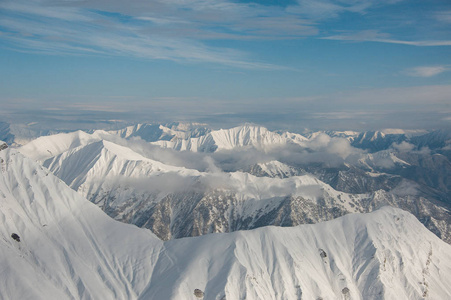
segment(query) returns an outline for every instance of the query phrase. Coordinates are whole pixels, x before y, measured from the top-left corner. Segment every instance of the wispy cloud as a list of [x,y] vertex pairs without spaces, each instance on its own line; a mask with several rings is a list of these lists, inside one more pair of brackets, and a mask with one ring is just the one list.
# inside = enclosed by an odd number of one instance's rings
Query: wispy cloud
[[450,71],[451,69],[449,66],[419,66],[421,67],[417,67],[406,70],[404,73],[410,76],[417,77],[432,77],[447,71]]
[[448,11],[441,11],[436,13],[435,16],[438,21],[446,23],[451,23],[451,10],[446,10]]
[[153,59],[160,59],[191,62],[209,62],[245,68],[280,68],[280,67],[248,60],[245,54],[236,50],[230,49],[209,47],[197,41],[184,38],[179,39],[158,34],[148,35],[140,32],[140,26],[117,23],[110,24],[107,19],[101,17],[97,19],[88,19],[88,21],[82,21],[73,16],[78,22],[73,22],[66,20],[54,20],[50,23],[45,22],[35,17],[22,20],[9,16],[0,19],[0,26],[9,30],[3,37],[16,47],[25,51],[41,52],[55,54],[85,54],[122,55]]
[[380,32],[377,30],[364,30],[366,31],[361,31],[345,32],[340,34],[323,37],[320,39],[334,40],[356,42],[372,42],[385,43],[406,45],[415,46],[425,47],[442,46],[451,46],[451,40],[420,40],[412,41],[396,39],[391,38],[390,34]]
[[186,62],[216,63],[241,68],[278,69],[282,67],[256,61],[244,52],[229,48],[209,46],[203,41],[215,39],[264,39],[297,38],[316,34],[318,30],[307,21],[280,8],[270,8],[260,5],[241,4],[225,1],[205,1],[191,0],[185,1],[147,2],[132,0],[125,5],[122,1],[101,1],[57,3],[53,1],[6,1],[0,4],[2,15],[0,19],[1,38],[19,50],[57,54],[94,54],[131,56],[150,59],[159,59]]
[[[23,51],[43,52],[53,54],[76,54],[128,56],[150,59],[160,59],[180,62],[213,63],[242,68],[277,69],[282,67],[257,61],[250,53],[229,48],[210,42],[217,40],[261,40],[294,39],[316,36],[326,33],[320,30],[322,22],[340,17],[344,13],[364,16],[377,8],[401,2],[396,0],[373,1],[369,0],[358,1],[348,0],[299,0],[284,6],[259,4],[258,1],[247,3],[228,0],[157,0],[151,1],[131,0],[126,3],[118,0],[64,1],[38,0],[5,0],[0,2],[0,9],[2,16],[0,20],[0,37],[8,46]],[[361,33],[350,34],[329,35],[324,39],[350,41],[369,41],[420,46],[450,46],[451,40],[409,41],[395,38],[370,30]],[[436,17],[444,20],[448,20],[448,15],[444,13]]]

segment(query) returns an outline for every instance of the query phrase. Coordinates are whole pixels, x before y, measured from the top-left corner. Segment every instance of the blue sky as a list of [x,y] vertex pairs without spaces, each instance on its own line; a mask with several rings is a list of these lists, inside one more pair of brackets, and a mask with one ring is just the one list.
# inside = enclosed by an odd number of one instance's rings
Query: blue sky
[[240,1],[210,0],[120,1],[116,0],[64,1],[0,0],[0,102],[5,119],[20,114],[29,122],[38,115],[53,118],[70,113],[73,119],[80,118],[124,119],[128,121],[201,120],[221,123],[250,121],[278,127],[378,128],[389,127],[449,127],[451,123],[451,1],[356,0]]

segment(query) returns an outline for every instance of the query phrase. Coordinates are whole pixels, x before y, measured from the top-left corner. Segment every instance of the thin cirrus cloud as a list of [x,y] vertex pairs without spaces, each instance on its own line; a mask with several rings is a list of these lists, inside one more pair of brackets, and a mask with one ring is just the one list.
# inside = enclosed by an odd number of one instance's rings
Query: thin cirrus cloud
[[[14,14],[10,14],[0,20],[0,26],[8,30],[3,32],[3,38],[21,50],[54,54],[88,54],[121,55],[155,59],[161,59],[177,61],[182,60],[196,62],[212,62],[241,67],[268,68],[272,66],[266,64],[249,62],[242,59],[245,55],[236,50],[207,47],[198,42],[185,39],[178,39],[156,34],[150,36],[140,32],[141,28],[135,25],[128,25],[121,22],[113,22],[109,18],[93,13],[89,13],[82,15],[75,9],[70,11],[65,7],[61,16],[56,9],[46,12],[39,9],[35,10],[14,5],[8,8],[14,9]],[[17,14],[22,14],[28,17],[21,19],[17,18]]]
[[205,40],[236,40],[245,39],[249,40],[302,37],[317,34],[317,29],[306,21],[286,12],[281,8],[269,9],[260,5],[239,4],[225,1],[172,1],[165,2],[151,1],[145,2],[136,0],[125,5],[116,1],[107,2],[97,1],[83,2],[67,2],[58,6],[49,1],[7,1],[0,4],[2,15],[0,19],[0,38],[8,42],[10,46],[18,50],[56,54],[94,54],[127,56],[175,61],[215,63],[243,68],[276,69],[282,67],[253,61],[247,53],[231,48],[206,45]]
[[441,11],[436,13],[435,16],[438,21],[446,23],[451,23],[451,10],[446,10],[448,11]]
[[391,38],[391,35],[387,33],[383,33],[376,30],[364,30],[364,31],[342,32],[344,33],[322,37],[322,39],[342,41],[359,42],[373,42],[406,45],[423,47],[440,46],[451,46],[451,40],[404,40]]
[[[325,32],[322,26],[327,21],[337,19],[340,15],[345,13],[363,16],[380,7],[393,5],[401,1],[367,1],[297,0],[284,5],[264,5],[258,2],[245,2],[222,0],[181,0],[153,1],[131,0],[126,3],[117,0],[105,1],[101,0],[56,2],[48,0],[7,0],[0,3],[0,37],[8,46],[17,50],[58,54],[77,54],[125,56],[176,61],[180,62],[213,63],[242,68],[271,69],[284,69],[282,67],[256,61],[249,52],[217,44],[214,41],[243,40],[251,41],[259,40],[295,39],[324,36]],[[395,39],[368,31],[372,37],[345,35],[330,35],[323,38],[334,40],[374,41],[421,46],[430,46],[451,45],[451,41],[406,41]],[[439,17],[447,20],[447,14]]]
[[405,73],[406,74],[410,76],[417,77],[432,77],[440,74],[444,72],[449,71],[451,70],[449,66],[419,66],[421,67],[417,67],[406,70]]

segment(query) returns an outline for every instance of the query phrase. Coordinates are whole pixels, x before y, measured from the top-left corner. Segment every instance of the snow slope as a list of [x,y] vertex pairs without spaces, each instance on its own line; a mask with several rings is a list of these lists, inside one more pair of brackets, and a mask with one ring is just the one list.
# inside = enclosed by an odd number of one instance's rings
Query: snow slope
[[[13,150],[7,149],[0,151],[1,172],[0,177],[0,217],[2,224],[0,231],[0,267],[1,271],[0,290],[0,299],[136,299],[145,287],[150,278],[153,268],[153,260],[157,258],[163,244],[149,231],[113,221],[98,208],[68,187],[45,169]],[[22,240],[18,243],[10,237],[12,233],[18,234]]]
[[49,158],[60,154],[70,149],[86,145],[93,142],[101,140],[103,136],[100,135],[105,132],[100,131],[90,134],[83,131],[76,131],[69,133],[62,133],[49,136],[42,136],[25,145],[20,148],[21,153],[34,160],[42,161]]
[[[451,275],[451,247],[432,234],[411,215],[398,209],[386,208],[367,215],[353,214],[325,223],[287,228],[269,227],[229,234],[218,234],[161,242],[149,231],[113,221],[92,204],[85,200],[46,170],[12,149],[2,149],[0,153],[1,170],[0,177],[0,215],[3,225],[0,229],[0,299],[197,299],[193,292],[203,293],[204,299],[348,299],[450,299],[451,288],[447,281]],[[9,236],[15,232],[22,238],[19,243]]]
[[[224,295],[229,299],[406,299],[448,299],[451,294],[444,275],[449,273],[450,246],[438,240],[421,226],[415,218],[407,213],[396,209],[385,208],[370,215],[350,215],[325,223],[288,228],[267,227],[251,231],[221,234],[171,241],[166,243],[167,259],[158,262],[163,266],[175,262],[175,266],[166,269],[160,275],[169,278],[173,273],[178,275],[173,279],[180,285],[180,289],[172,290],[167,288],[164,283],[158,281],[150,285],[143,295],[152,299],[163,299],[170,293],[172,299],[183,299],[187,292],[183,286],[196,287],[204,291],[207,299],[220,299]],[[198,269],[197,276],[191,277],[184,272],[191,269]],[[191,249],[188,261],[184,249]],[[435,280],[437,275],[443,279]]]

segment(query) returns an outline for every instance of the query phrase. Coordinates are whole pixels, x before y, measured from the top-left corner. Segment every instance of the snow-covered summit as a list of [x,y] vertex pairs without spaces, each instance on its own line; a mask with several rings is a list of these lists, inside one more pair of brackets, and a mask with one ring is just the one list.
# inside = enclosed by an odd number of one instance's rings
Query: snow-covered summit
[[118,130],[112,131],[108,132],[119,137],[127,139],[138,137],[145,141],[150,142],[161,140],[184,139],[197,137],[205,135],[211,131],[206,124],[194,123],[185,123],[173,122],[175,123],[163,124],[151,124],[141,123]]
[[170,148],[181,151],[206,152],[213,152],[217,150],[228,150],[239,147],[252,146],[259,149],[264,149],[268,147],[287,144],[288,143],[294,143],[305,140],[301,135],[288,133],[280,134],[270,131],[266,128],[261,126],[250,124],[247,124],[229,129],[214,130],[203,136],[188,139],[180,138],[176,138],[169,141],[158,141],[154,143],[164,148]]
[[25,145],[20,148],[21,153],[30,158],[41,161],[60,154],[70,149],[86,145],[95,141],[98,141],[102,139],[101,134],[104,132],[98,131],[93,134],[90,134],[83,131],[74,131],[76,132],[63,133],[47,136],[42,136]]

